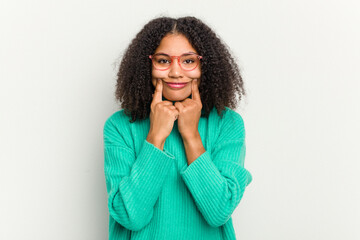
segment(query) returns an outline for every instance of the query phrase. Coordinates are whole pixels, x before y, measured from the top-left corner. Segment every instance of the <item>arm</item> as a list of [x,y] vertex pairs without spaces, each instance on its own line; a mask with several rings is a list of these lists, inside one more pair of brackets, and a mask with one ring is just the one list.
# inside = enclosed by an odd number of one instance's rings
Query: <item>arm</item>
[[244,167],[244,161],[246,148],[245,145],[245,133],[244,124],[240,115],[236,114],[229,117],[224,123],[219,136],[213,147],[212,152],[206,151],[202,153],[197,148],[192,146],[200,145],[199,140],[193,139],[193,144],[184,144],[187,156],[196,156],[201,153],[193,162],[182,169],[181,174],[184,181],[192,195],[199,210],[209,224],[214,227],[220,226],[226,223],[242,198],[245,188],[252,180],[252,176]]
[[139,230],[149,223],[153,215],[153,208],[161,191],[166,176],[171,167],[174,156],[169,153],[162,151],[146,140],[145,141],[136,159],[134,150],[127,145],[125,139],[127,136],[119,131],[109,119],[104,126],[104,167],[108,197],[108,207],[110,215],[120,224],[127,229],[135,231]]
[[188,165],[189,165],[193,162],[201,155],[206,151],[203,145],[199,132],[197,132],[197,134],[193,136],[189,137],[183,137],[183,141],[185,149]]

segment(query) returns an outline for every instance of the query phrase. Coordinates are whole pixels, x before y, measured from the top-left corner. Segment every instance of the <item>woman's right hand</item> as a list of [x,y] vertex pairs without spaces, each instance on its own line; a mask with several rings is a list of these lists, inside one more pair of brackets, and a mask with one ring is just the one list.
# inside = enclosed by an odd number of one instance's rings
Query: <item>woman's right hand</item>
[[162,80],[157,80],[155,91],[151,105],[150,120],[150,129],[146,140],[162,150],[166,139],[170,134],[173,128],[174,122],[178,118],[179,113],[175,106],[169,101],[162,101],[162,96],[163,84]]

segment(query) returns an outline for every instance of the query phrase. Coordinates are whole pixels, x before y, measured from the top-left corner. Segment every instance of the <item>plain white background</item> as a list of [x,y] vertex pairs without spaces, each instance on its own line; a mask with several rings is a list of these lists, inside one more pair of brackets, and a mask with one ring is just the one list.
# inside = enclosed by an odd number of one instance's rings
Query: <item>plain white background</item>
[[360,239],[359,177],[360,165],[359,143],[360,101],[359,91],[360,37],[360,5],[358,1],[309,0],[289,1],[280,0],[264,1],[81,1],[76,0],[44,1],[2,1],[0,5],[0,122],[0,190],[0,239],[95,239],[108,239],[108,217],[105,180],[103,170],[103,124],[110,115],[119,109],[114,97],[116,69],[122,54],[131,40],[147,21],[158,16],[179,17],[189,15],[197,16],[215,30],[231,49],[241,68],[248,96],[236,110],[243,116],[247,133],[247,152],[245,166],[253,174],[253,181],[248,187],[240,204],[232,215],[237,238],[247,240]]

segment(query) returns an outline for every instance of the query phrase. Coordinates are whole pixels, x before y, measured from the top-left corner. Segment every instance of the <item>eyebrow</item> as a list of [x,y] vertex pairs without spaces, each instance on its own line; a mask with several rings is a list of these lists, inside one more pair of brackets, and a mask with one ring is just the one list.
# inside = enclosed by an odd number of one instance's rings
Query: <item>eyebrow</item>
[[[191,51],[187,52],[180,55],[193,54],[198,54],[196,52]],[[158,53],[153,54],[156,55],[154,54],[158,55],[165,55],[169,56],[171,55],[162,52],[158,52]]]

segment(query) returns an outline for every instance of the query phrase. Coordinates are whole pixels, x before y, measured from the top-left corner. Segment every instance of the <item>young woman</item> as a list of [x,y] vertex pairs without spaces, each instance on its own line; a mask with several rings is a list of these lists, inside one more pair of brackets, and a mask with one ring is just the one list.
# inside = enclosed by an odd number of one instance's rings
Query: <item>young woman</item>
[[236,107],[236,92],[241,100],[244,94],[243,81],[238,68],[227,48],[212,30],[199,19],[193,17],[173,18],[164,17],[154,19],[147,23],[131,42],[122,59],[118,73],[116,97],[121,103],[123,109],[112,114],[104,124],[104,167],[108,197],[109,221],[109,239],[154,239],[158,240],[187,239],[235,239],[235,235],[231,215],[240,202],[246,187],[252,180],[252,176],[244,167],[244,162],[246,149],[244,121],[240,115],[232,109]]

